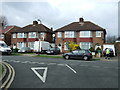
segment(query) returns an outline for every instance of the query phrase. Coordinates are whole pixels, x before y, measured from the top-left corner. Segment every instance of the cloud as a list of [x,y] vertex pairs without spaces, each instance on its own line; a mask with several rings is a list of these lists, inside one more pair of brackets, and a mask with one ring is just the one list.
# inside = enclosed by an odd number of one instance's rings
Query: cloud
[[53,27],[55,29],[59,28],[72,22],[75,22],[79,20],[79,18],[83,16],[84,19],[88,21],[88,20],[94,22],[94,23],[99,25],[104,28],[107,29],[109,35],[117,35],[118,31],[118,22],[117,24],[118,16],[117,12],[118,14],[117,8],[118,10],[117,4],[118,0],[103,0],[105,1],[97,0],[47,0],[44,2],[4,2],[2,5],[4,9],[3,11],[4,11],[3,13],[8,19],[10,25],[24,26],[32,23],[33,20],[41,19],[42,23],[49,27]]

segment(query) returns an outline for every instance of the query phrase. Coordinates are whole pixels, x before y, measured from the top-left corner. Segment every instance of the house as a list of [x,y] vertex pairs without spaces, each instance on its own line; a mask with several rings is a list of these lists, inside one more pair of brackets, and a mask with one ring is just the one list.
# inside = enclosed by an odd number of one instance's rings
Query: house
[[84,19],[83,18],[79,18],[79,22],[73,22],[60,28],[56,30],[55,31],[55,43],[61,50],[61,52],[67,52],[66,42],[71,41],[75,42],[76,43],[80,46],[81,49],[88,49],[92,47],[96,49],[98,47],[100,47],[102,50],[102,46],[104,42],[105,43],[106,30],[103,28],[95,24],[90,21],[84,21]]
[[117,45],[116,49],[117,51],[117,55],[120,56],[120,39],[116,40]]
[[0,32],[1,30],[0,35],[0,41],[5,41],[5,42],[9,47],[11,44],[11,32],[16,29],[20,28],[21,27],[13,26],[7,26],[4,28],[0,27]]
[[34,42],[37,41],[41,40],[42,41],[47,41],[51,43],[52,42],[53,42],[52,38],[53,40],[52,36],[54,32],[53,32],[52,28],[50,29],[44,25],[43,24],[39,24],[37,21],[33,21],[33,24],[28,25],[19,29],[17,29],[13,31],[12,32],[12,36],[11,41],[12,39],[12,45],[13,47],[17,47],[19,49],[23,47],[30,47],[32,50],[34,47]]

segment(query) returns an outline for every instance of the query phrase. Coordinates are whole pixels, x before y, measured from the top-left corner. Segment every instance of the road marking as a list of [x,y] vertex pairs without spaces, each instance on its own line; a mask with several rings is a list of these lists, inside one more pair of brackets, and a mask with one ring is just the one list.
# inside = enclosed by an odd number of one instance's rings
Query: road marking
[[64,64],[75,73],[77,73],[74,69],[69,66],[70,65]]
[[[47,74],[47,69],[49,68],[45,67],[34,67],[36,68],[31,68],[35,74],[40,78],[38,79],[41,79],[43,83],[45,83]],[[44,72],[42,77],[36,70],[39,70],[40,69],[44,69]]]
[[56,65],[56,63],[48,63],[50,64],[46,64],[49,65]]
[[56,64],[60,66],[65,66],[65,64]]

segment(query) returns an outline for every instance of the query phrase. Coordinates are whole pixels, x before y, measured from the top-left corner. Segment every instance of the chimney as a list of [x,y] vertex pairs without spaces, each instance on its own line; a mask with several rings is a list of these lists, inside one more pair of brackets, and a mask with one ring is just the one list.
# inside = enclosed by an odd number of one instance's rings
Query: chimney
[[79,23],[84,22],[84,19],[83,18],[79,18]]
[[51,26],[51,31],[53,31],[53,28]]
[[37,25],[39,23],[37,21],[33,21],[33,25]]
[[84,19],[83,18],[79,18],[79,23],[82,27],[84,24]]

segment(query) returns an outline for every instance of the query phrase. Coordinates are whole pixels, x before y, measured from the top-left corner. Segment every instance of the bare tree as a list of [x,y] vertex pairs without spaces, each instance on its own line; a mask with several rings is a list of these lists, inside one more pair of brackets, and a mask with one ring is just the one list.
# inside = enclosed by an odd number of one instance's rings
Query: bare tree
[[4,16],[0,16],[0,27],[5,28],[8,24],[7,18]]
[[106,41],[106,43],[116,43],[114,42],[118,39],[117,38],[116,36],[107,36]]

